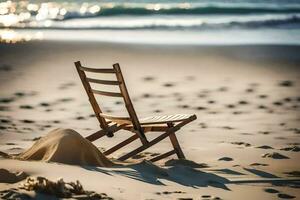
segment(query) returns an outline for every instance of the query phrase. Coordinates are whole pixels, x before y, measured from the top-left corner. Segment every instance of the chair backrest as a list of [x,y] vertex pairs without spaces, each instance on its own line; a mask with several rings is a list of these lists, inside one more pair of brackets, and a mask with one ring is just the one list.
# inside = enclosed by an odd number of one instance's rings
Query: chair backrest
[[[77,70],[90,102],[93,109],[102,129],[107,130],[107,134],[110,138],[114,134],[110,132],[109,127],[107,120],[117,120],[122,121],[126,124],[126,121],[130,121],[137,133],[140,137],[143,143],[146,141],[145,134],[144,136],[143,130],[140,125],[139,121],[127,90],[126,85],[120,68],[119,63],[113,64],[113,68],[91,68],[85,67],[81,65],[80,61],[76,61],[75,64]],[[129,117],[119,117],[110,115],[102,112],[102,111],[94,95],[94,94],[103,96],[114,97],[118,97],[123,98]],[[94,78],[91,78],[87,76],[86,72],[108,74],[113,74],[116,76],[116,80],[102,80]],[[93,89],[90,83],[105,85],[116,86],[118,87],[120,92],[111,92]]]

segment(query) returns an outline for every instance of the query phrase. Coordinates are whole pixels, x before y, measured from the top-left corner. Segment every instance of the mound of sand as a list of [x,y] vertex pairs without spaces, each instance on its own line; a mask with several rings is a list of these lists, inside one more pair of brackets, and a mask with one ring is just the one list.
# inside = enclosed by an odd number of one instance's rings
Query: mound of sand
[[104,156],[92,143],[81,136],[80,134],[73,130],[69,129],[55,129],[47,134],[46,136],[36,141],[34,145],[26,151],[18,156],[17,158],[24,160],[38,160],[50,162],[55,162],[74,165],[85,165],[94,166],[109,167],[114,164]]

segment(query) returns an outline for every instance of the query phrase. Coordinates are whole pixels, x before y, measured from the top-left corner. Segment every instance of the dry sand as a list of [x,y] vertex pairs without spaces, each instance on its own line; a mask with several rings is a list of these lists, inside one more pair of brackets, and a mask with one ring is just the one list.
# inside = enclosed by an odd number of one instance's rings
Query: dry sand
[[[299,56],[300,46],[171,46],[68,42],[51,42],[41,41],[12,45],[0,44],[0,151],[10,154],[19,154],[29,148],[41,137],[56,128],[70,128],[84,136],[98,130],[99,126],[93,114],[73,64],[74,61],[81,60],[84,65],[94,67],[106,67],[116,62],[120,63],[138,115],[144,117],[158,114],[195,113],[199,119],[178,131],[178,138],[188,159],[196,163],[172,161],[164,164],[166,160],[156,163],[159,167],[147,162],[125,166],[103,167],[79,166],[33,161],[21,161],[4,158],[0,158],[0,167],[13,172],[25,172],[31,176],[43,176],[55,181],[61,177],[68,181],[79,180],[85,188],[99,193],[104,192],[116,199],[175,199],[180,198],[211,199],[218,197],[225,199],[269,199],[300,198],[299,185],[300,105],[300,79]],[[128,162],[130,163],[168,151],[172,147],[167,139]],[[102,151],[127,138],[129,133],[122,131],[113,138],[104,138],[93,143]],[[107,100],[103,107],[107,112],[116,113],[123,108],[119,100]],[[117,157],[139,145],[138,141],[127,148],[123,148],[111,156]],[[18,183],[14,184],[0,183],[0,188],[4,189],[16,187]],[[152,139],[156,133],[147,136]]]
[[84,138],[77,132],[71,129],[55,129],[34,143],[32,147],[27,150],[15,158],[25,160],[34,160],[41,161],[54,162],[67,164],[74,165],[93,166],[106,167],[110,167],[114,164],[106,158],[93,144]]

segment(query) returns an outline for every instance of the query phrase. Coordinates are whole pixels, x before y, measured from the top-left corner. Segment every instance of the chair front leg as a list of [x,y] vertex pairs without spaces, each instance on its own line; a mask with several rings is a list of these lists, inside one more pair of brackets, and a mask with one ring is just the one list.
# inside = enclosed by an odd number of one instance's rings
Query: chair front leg
[[196,117],[191,117],[186,120],[179,123],[174,126],[167,129],[167,131],[154,139],[146,144],[147,145],[143,145],[132,151],[124,155],[119,158],[118,159],[118,160],[123,161],[145,150],[157,143],[166,138],[171,134],[175,132],[181,128],[183,126],[196,119],[194,118]]
[[[178,158],[181,159],[185,159],[185,156],[181,148],[176,136],[174,130],[169,136],[171,142],[174,149],[176,153]],[[174,127],[174,124],[172,123],[168,123],[168,127],[170,128]]]

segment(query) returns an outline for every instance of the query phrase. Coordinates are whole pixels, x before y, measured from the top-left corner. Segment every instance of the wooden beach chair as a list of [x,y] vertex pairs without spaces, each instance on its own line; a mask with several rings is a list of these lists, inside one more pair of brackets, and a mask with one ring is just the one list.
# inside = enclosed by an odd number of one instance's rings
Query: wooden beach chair
[[[141,141],[141,146],[133,150],[118,158],[118,160],[123,161],[137,154],[158,143],[169,136],[173,149],[163,154],[161,154],[151,159],[152,162],[154,162],[175,154],[177,155],[179,159],[185,159],[185,156],[176,137],[175,132],[185,125],[196,119],[196,115],[180,114],[148,117],[139,119],[136,113],[127,90],[119,64],[114,64],[112,68],[89,68],[81,65],[80,61],[76,61],[75,65],[90,102],[97,118],[100,124],[101,129],[85,138],[91,141],[94,141],[106,135],[109,137],[113,137],[114,133],[122,129],[134,133],[132,136],[107,150],[103,153],[106,155],[112,154],[112,153],[138,139]],[[129,117],[114,116],[109,114],[103,113],[94,95],[101,95],[111,97],[122,98],[125,104]],[[86,72],[91,73],[107,73],[116,75],[116,80],[102,80],[88,77]],[[116,86],[120,92],[112,92],[96,90],[92,88],[90,83],[107,85]],[[163,132],[159,136],[148,142],[145,132]]]

